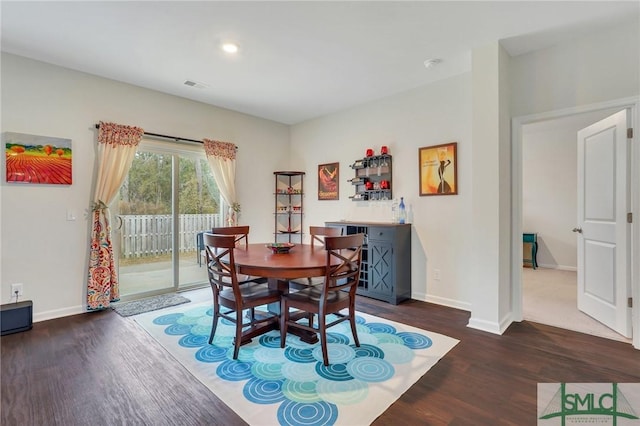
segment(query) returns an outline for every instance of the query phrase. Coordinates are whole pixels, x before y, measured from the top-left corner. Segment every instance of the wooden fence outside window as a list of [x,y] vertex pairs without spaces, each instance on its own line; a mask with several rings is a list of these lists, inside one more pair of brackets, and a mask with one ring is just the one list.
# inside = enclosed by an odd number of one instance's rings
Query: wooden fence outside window
[[[122,222],[120,230],[120,258],[130,258],[157,256],[172,253],[172,215],[120,215]],[[196,236],[199,232],[206,231],[214,227],[222,226],[222,220],[219,214],[184,214],[179,216],[179,240],[178,249],[180,253],[196,251]]]

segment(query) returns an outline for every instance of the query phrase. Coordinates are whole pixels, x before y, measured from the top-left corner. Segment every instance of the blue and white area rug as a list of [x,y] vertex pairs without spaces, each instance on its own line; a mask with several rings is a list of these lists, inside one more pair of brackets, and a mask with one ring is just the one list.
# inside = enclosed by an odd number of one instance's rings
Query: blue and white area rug
[[191,303],[132,317],[138,323],[197,378],[250,425],[369,425],[458,343],[456,339],[362,313],[357,314],[357,327],[360,347],[355,347],[348,322],[344,322],[329,329],[329,367],[323,365],[320,344],[310,345],[293,336],[288,336],[285,349],[281,349],[279,332],[274,331],[266,334],[241,347],[238,360],[232,360],[234,325],[225,320],[220,320],[212,346],[208,344],[212,318],[212,307],[210,303]]

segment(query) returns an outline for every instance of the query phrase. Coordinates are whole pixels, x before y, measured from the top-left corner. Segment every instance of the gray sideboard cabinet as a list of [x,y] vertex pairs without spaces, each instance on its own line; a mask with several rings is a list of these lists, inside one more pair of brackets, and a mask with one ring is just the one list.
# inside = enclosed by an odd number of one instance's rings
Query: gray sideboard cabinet
[[325,226],[341,227],[344,235],[359,233],[365,233],[365,243],[363,250],[360,279],[356,294],[385,301],[394,305],[411,298],[411,224],[378,223],[374,222],[357,222],[338,221],[334,222],[325,222]]

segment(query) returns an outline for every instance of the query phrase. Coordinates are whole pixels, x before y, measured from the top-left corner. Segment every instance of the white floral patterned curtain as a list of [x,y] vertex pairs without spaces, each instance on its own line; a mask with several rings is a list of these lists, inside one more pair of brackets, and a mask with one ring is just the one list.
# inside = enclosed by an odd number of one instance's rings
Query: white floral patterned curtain
[[233,210],[238,205],[236,197],[235,181],[236,167],[236,147],[233,143],[204,139],[203,142],[206,155],[214,178],[222,196],[229,207],[229,211],[227,219],[230,226],[234,226],[237,219]]
[[98,173],[92,206],[93,222],[89,252],[89,267],[87,291],[87,310],[91,311],[103,309],[109,307],[110,303],[120,299],[117,272],[115,266],[111,237],[110,214],[107,206],[113,201],[131,166],[138,145],[144,133],[143,129],[136,127],[100,122],[98,136]]

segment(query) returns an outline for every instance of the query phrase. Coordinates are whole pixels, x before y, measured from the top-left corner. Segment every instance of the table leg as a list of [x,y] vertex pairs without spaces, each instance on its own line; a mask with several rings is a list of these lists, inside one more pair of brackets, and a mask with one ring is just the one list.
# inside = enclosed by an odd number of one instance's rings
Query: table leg
[[[280,293],[285,294],[289,292],[289,287],[288,280],[283,280],[275,278],[268,278],[268,285],[270,289],[276,289],[280,291]],[[268,306],[268,311],[277,315],[280,315],[280,303],[270,303]]]

